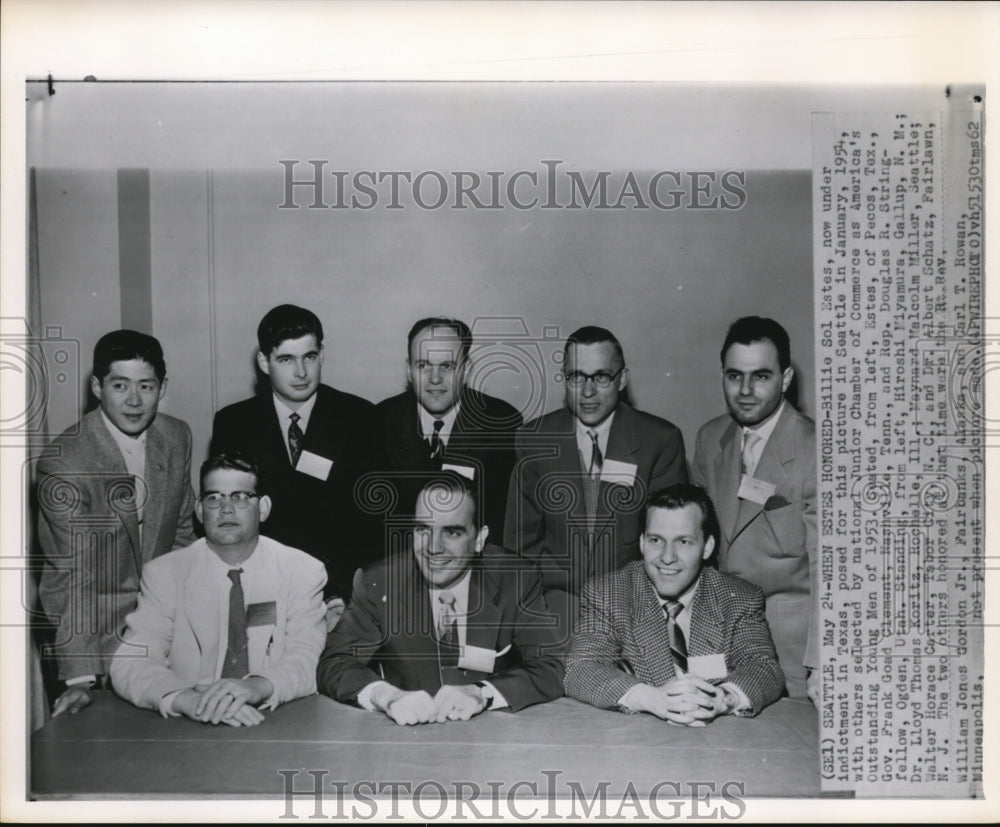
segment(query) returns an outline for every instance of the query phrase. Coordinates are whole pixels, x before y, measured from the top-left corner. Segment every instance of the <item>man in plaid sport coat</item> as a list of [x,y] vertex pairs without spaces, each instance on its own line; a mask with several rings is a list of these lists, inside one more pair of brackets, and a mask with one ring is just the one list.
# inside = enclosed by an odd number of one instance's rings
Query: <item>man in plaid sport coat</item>
[[783,693],[784,681],[764,614],[764,595],[758,587],[704,565],[714,551],[719,525],[710,499],[700,487],[680,483],[652,495],[647,505],[640,545],[643,559],[587,584],[582,594],[581,612],[570,644],[565,673],[566,695],[599,707],[627,712],[649,712],[677,725],[702,726],[722,714],[754,716]]

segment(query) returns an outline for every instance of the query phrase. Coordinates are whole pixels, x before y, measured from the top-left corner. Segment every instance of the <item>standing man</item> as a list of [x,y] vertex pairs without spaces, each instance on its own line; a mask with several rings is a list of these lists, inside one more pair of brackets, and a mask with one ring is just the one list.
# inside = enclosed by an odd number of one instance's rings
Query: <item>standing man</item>
[[317,670],[319,691],[341,702],[384,713],[399,725],[465,720],[488,710],[516,710],[561,696],[563,667],[556,650],[555,628],[543,595],[541,578],[534,565],[486,542],[488,531],[478,513],[478,486],[457,472],[447,471],[430,480],[421,491],[415,509],[412,549],[395,555],[356,576],[352,599],[336,629],[329,636]]
[[758,585],[765,592],[767,617],[790,696],[818,699],[818,646],[816,592],[818,573],[816,519],[816,467],[814,423],[783,398],[793,378],[788,334],[781,325],[770,319],[753,316],[737,319],[729,329],[721,351],[723,390],[729,414],[711,420],[699,430],[693,468],[694,480],[706,488],[718,510],[721,526],[719,568]]
[[329,579],[326,591],[331,604],[348,594],[354,570],[378,552],[374,520],[360,509],[355,498],[355,486],[360,476],[379,465],[372,404],[363,399],[320,383],[324,355],[322,326],[317,316],[307,309],[285,304],[271,309],[258,325],[257,365],[269,382],[268,392],[221,409],[215,417],[210,454],[240,451],[256,458],[272,492],[268,536],[292,547],[301,549],[325,563]]
[[200,496],[194,507],[205,529],[205,538],[150,562],[143,571],[137,609],[128,616],[125,638],[110,666],[113,686],[122,697],[140,707],[159,710],[165,717],[182,715],[201,722],[251,727],[264,719],[257,706],[273,709],[281,703],[315,692],[316,665],[325,637],[325,610],[322,596],[326,575],[320,561],[259,534],[260,524],[269,516],[270,500],[256,462],[250,457],[235,453],[210,457],[200,468]]
[[627,712],[648,712],[674,724],[701,726],[722,715],[754,716],[780,696],[784,681],[764,615],[764,596],[758,587],[705,565],[714,552],[718,523],[710,500],[702,488],[684,483],[653,494],[648,502],[640,544],[643,559],[584,586],[581,610],[567,657],[565,681],[567,695],[599,707]]
[[166,389],[166,370],[161,345],[154,337],[127,329],[105,334],[95,346],[90,389],[101,405],[51,443],[37,466],[39,514],[38,540],[44,558],[38,593],[43,610],[55,626],[55,639],[51,645],[65,689],[54,703],[53,716],[69,710],[72,715],[91,702],[90,689],[107,677],[110,658],[120,642],[127,614],[135,608],[142,567],[157,556],[194,541],[191,514],[193,503],[190,475],[191,433],[185,422],[157,411]]
[[407,368],[409,387],[404,393],[385,400],[376,407],[388,469],[393,472],[400,502],[413,504],[422,485],[422,477],[444,469],[454,470],[470,479],[479,488],[484,520],[492,537],[502,537],[508,483],[514,463],[514,432],[522,423],[522,417],[512,405],[465,386],[473,334],[465,323],[455,319],[435,317],[418,320],[409,331]]
[[[517,434],[517,465],[510,482],[504,536],[505,546],[541,564],[546,590],[578,593],[588,577],[606,574],[639,557],[642,506],[650,492],[687,479],[685,454],[681,432],[671,423],[635,409],[619,399],[629,380],[621,345],[609,330],[587,325],[570,335],[564,349],[565,407],[525,425]],[[561,596],[552,596],[552,601],[562,614]]]

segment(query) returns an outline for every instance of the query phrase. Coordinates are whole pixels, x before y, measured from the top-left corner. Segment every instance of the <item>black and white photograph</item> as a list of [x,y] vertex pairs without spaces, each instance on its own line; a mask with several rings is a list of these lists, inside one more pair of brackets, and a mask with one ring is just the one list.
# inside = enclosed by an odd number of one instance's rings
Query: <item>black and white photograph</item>
[[677,820],[996,818],[986,652],[996,643],[987,521],[1000,330],[990,312],[987,153],[998,4],[946,4],[346,3],[62,3],[7,3],[3,12],[3,302],[0,337],[3,559],[3,817],[13,820]]

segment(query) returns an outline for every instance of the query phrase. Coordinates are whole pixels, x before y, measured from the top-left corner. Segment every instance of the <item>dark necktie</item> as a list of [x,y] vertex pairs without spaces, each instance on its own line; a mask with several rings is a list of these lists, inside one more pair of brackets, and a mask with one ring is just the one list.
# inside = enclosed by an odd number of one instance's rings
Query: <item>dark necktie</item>
[[288,442],[292,467],[296,466],[302,452],[302,445],[304,438],[304,434],[298,424],[300,417],[297,413],[292,413],[289,418],[290,422],[288,433]]
[[444,426],[444,422],[440,419],[436,419],[434,423],[434,430],[429,439],[430,451],[430,459],[435,460],[440,458],[444,449],[444,444],[440,436],[440,432]]
[[675,666],[686,673],[688,669],[688,653],[684,634],[676,619],[679,614],[683,609],[683,604],[678,601],[668,600],[664,608],[667,624],[668,639]]
[[440,642],[453,646],[458,645],[457,626],[457,616],[455,610],[456,597],[450,590],[444,590],[437,596],[440,604],[438,635]]
[[589,468],[589,474],[592,479],[599,479],[603,468],[603,456],[600,447],[597,433],[593,430],[587,430],[592,442],[592,451],[591,460]]
[[242,569],[229,569],[228,576],[232,582],[229,599],[228,634],[228,647],[221,677],[243,679],[249,672],[247,645],[247,632],[246,613],[243,589],[240,580]]

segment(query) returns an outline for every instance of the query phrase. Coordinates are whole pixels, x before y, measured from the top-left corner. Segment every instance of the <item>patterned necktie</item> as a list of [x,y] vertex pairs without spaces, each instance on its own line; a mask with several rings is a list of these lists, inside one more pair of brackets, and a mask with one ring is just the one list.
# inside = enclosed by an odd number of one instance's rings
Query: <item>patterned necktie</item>
[[247,643],[247,633],[246,612],[243,589],[240,580],[242,569],[229,569],[228,576],[232,582],[229,599],[228,634],[228,647],[221,677],[241,679],[249,673]]
[[755,465],[753,457],[753,452],[754,448],[761,438],[758,434],[752,431],[745,430],[743,436],[743,445],[741,453],[741,474],[752,474],[755,469]]
[[677,617],[683,609],[683,604],[678,601],[668,600],[663,608],[667,622],[668,641],[675,666],[685,673],[688,671],[688,652],[684,634],[677,621]]
[[445,423],[440,419],[434,420],[434,430],[429,439],[430,449],[430,459],[435,460],[440,458],[444,449],[444,443],[439,435]]
[[302,452],[302,445],[304,438],[304,434],[298,424],[300,417],[297,413],[292,413],[289,418],[290,422],[288,433],[288,442],[292,467],[296,466]]
[[591,479],[599,479],[603,468],[603,456],[600,447],[597,433],[593,430],[587,430],[592,442],[592,452],[589,473]]
[[450,590],[444,590],[438,596],[440,607],[438,629],[438,638],[443,643],[454,646],[458,644],[457,627],[457,616],[455,610],[456,597]]

